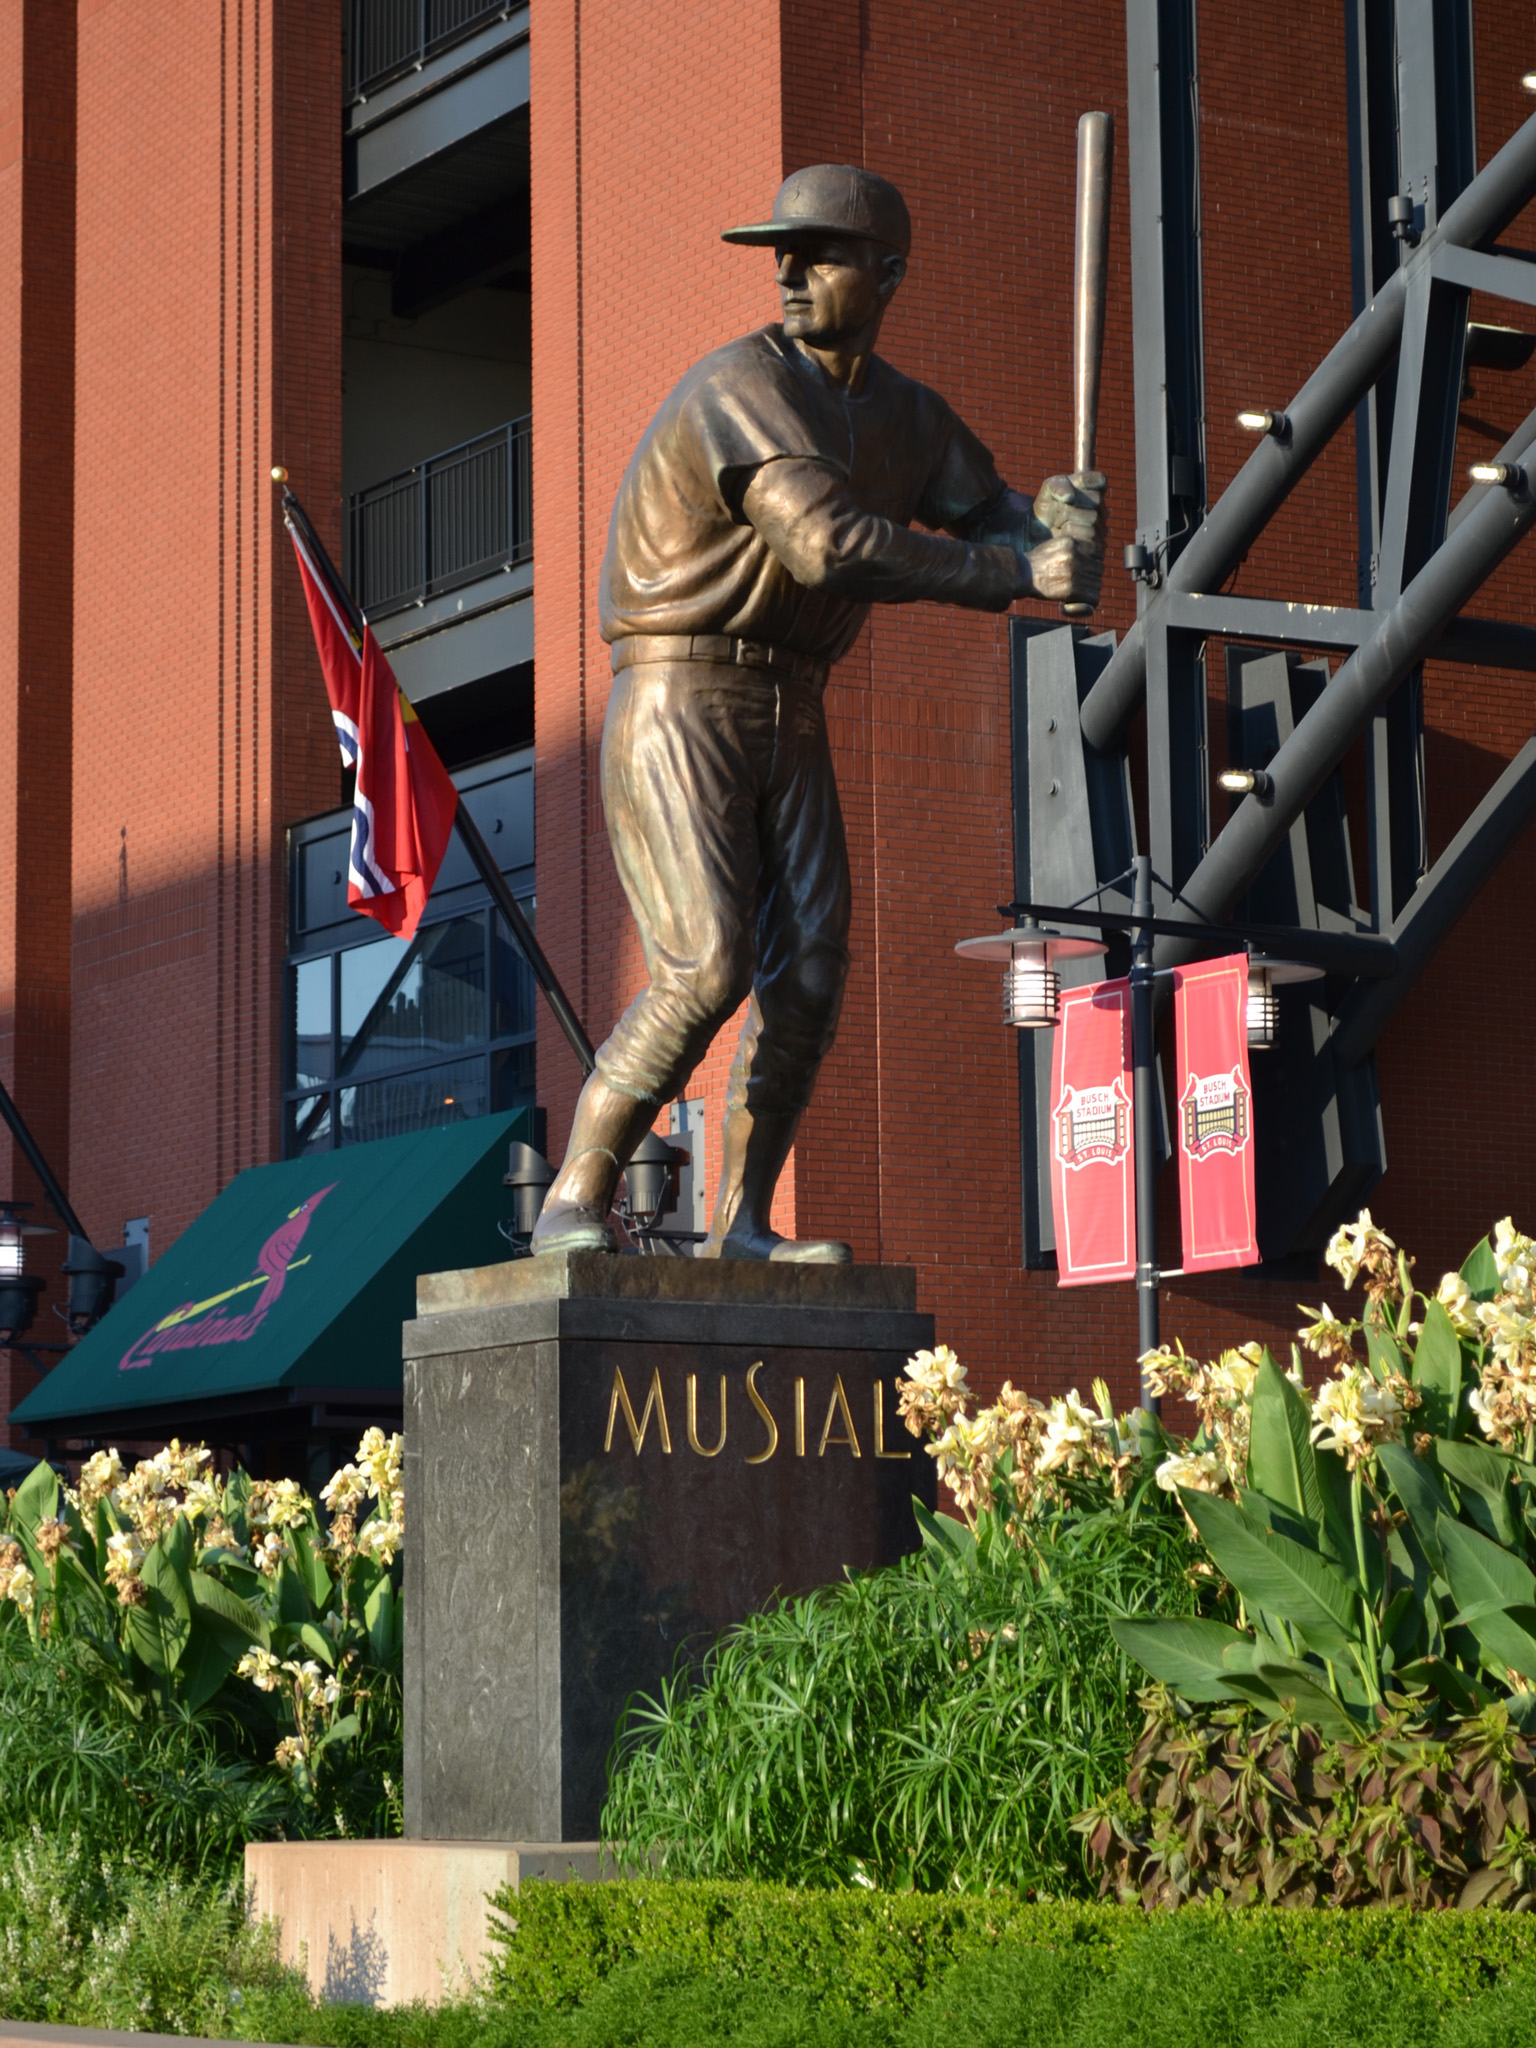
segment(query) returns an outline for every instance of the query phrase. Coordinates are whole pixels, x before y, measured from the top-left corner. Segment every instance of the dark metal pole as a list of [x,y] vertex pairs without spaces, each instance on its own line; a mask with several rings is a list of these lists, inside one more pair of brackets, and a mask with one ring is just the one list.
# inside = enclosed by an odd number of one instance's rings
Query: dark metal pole
[[[1150,921],[1153,913],[1150,855],[1136,855],[1133,862],[1133,938],[1130,977],[1133,1036],[1134,1103],[1133,1110],[1137,1258],[1138,1356],[1144,1355],[1159,1345],[1156,1191],[1158,1161],[1155,1078],[1153,934],[1141,920]],[[1143,1405],[1153,1405],[1143,1385]]]
[[508,924],[566,1038],[582,1066],[584,1074],[591,1075],[596,1065],[593,1047],[541,947],[533,929],[518,904],[461,795],[455,817],[458,832],[495,905]]
[[89,1246],[90,1238],[59,1183],[53,1174],[12,1098],[0,1083],[0,1115],[8,1126],[44,1189],[51,1205],[72,1236],[80,1238]]

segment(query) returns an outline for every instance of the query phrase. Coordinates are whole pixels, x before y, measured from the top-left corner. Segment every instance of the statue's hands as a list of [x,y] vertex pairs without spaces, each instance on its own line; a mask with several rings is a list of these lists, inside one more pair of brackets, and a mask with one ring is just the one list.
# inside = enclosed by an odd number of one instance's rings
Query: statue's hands
[[1098,471],[1086,471],[1045,479],[1034,501],[1030,524],[1032,545],[1021,553],[1022,596],[1097,605],[1103,574],[1106,476]]

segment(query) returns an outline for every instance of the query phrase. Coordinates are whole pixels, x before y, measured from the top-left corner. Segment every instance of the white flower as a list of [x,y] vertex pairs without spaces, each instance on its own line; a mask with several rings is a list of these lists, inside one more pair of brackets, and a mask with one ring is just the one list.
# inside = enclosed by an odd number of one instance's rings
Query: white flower
[[1062,1470],[1079,1471],[1096,1462],[1094,1454],[1106,1437],[1114,1442],[1114,1423],[1084,1405],[1077,1391],[1073,1391],[1048,1403],[1038,1462],[1040,1471]]
[[252,1561],[258,1570],[268,1576],[275,1575],[282,1564],[293,1557],[292,1548],[276,1530],[267,1532],[253,1548]]
[[1459,1272],[1447,1272],[1442,1278],[1434,1298],[1441,1304],[1458,1335],[1475,1336],[1477,1329],[1477,1306],[1465,1281]]
[[258,1647],[242,1656],[236,1667],[236,1675],[250,1680],[259,1689],[265,1692],[275,1691],[281,1683],[282,1665],[274,1653],[267,1649]]
[[1353,1224],[1341,1226],[1334,1234],[1325,1253],[1325,1262],[1339,1272],[1348,1288],[1363,1268],[1370,1275],[1395,1265],[1396,1245],[1373,1223],[1369,1209],[1363,1209]]
[[1529,1311],[1536,1303],[1536,1244],[1514,1228],[1511,1217],[1506,1217],[1496,1224],[1492,1237],[1492,1250],[1499,1277],[1501,1292],[1511,1296]]
[[1356,1364],[1322,1385],[1313,1401],[1311,1439],[1316,1445],[1345,1455],[1351,1470],[1371,1454],[1379,1441],[1400,1441],[1406,1408],[1395,1384],[1377,1381],[1366,1367]]
[[1221,1494],[1229,1486],[1229,1475],[1225,1463],[1217,1452],[1205,1451],[1166,1457],[1158,1467],[1155,1476],[1157,1485],[1163,1490],[1172,1493],[1181,1488],[1212,1494]]

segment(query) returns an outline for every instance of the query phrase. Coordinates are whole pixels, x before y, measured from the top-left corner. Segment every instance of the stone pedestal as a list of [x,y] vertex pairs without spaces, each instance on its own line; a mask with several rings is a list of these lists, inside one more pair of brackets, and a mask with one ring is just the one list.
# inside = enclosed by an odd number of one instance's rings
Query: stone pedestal
[[577,1254],[423,1277],[416,1320],[404,1326],[406,1486],[415,1524],[405,1554],[405,1825],[408,1838],[468,1841],[589,1841],[597,1835],[608,1751],[623,1702],[638,1688],[654,1693],[685,1646],[694,1651],[778,1592],[797,1593],[894,1560],[917,1544],[911,1496],[933,1503],[934,1465],[896,1419],[894,1384],[912,1351],[933,1344],[932,1318],[916,1313],[913,1269],[805,1267]]

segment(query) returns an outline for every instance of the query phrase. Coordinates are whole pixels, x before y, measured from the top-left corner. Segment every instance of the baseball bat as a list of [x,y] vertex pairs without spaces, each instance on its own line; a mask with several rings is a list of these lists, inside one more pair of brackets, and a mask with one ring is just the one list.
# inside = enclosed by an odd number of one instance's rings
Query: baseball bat
[[[1106,299],[1108,231],[1113,148],[1113,118],[1107,111],[1084,112],[1078,124],[1077,190],[1074,273],[1073,388],[1074,419],[1073,473],[1094,468]],[[1063,603],[1062,612],[1069,617],[1088,616],[1095,607],[1081,602]]]

